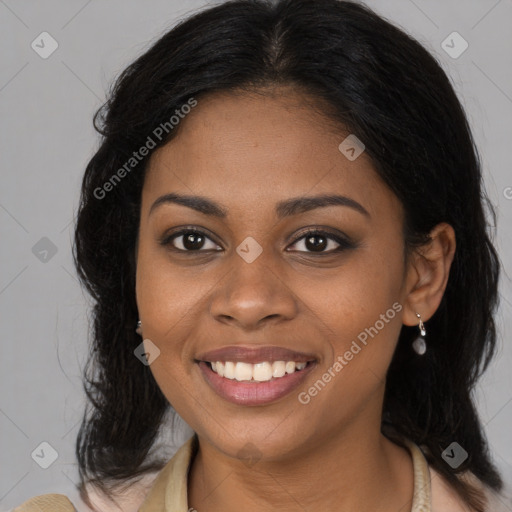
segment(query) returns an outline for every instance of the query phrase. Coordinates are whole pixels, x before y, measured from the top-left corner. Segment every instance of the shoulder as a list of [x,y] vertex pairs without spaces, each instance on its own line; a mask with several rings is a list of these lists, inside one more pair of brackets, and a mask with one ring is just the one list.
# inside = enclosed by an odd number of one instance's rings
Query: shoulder
[[55,493],[45,494],[33,497],[29,499],[10,511],[11,512],[137,512],[150,488],[156,476],[155,474],[149,474],[135,484],[130,485],[129,489],[124,493],[120,494],[116,494],[114,502],[92,485],[86,485],[86,492],[90,505],[83,501],[78,494],[70,496]]
[[186,483],[188,464],[195,451],[197,439],[195,435],[181,444],[167,463],[161,470],[148,473],[134,482],[130,482],[123,486],[125,490],[115,492],[114,501],[108,497],[96,487],[89,483],[85,485],[85,492],[88,503],[84,501],[78,491],[68,496],[61,494],[45,494],[31,498],[9,512],[138,512],[143,505],[145,510],[154,510],[151,505],[155,499],[160,503],[166,487],[169,482],[183,484],[186,492]]
[[[469,512],[468,506],[463,501],[452,487],[448,483],[443,476],[431,467],[429,467],[431,478],[431,490],[432,512]],[[492,490],[471,473],[466,473],[463,478],[472,484],[482,492],[486,500],[486,506],[485,510],[489,512],[509,512],[512,508],[512,503],[511,498],[503,494],[499,494]]]
[[77,510],[67,496],[60,494],[55,494],[51,493],[33,497],[31,498],[12,510],[12,512],[77,512]]
[[154,483],[159,472],[147,474],[142,478],[136,482],[129,485],[124,492],[116,492],[114,501],[107,496],[98,489],[90,484],[86,486],[87,497],[91,505],[91,508],[78,497],[77,503],[81,508],[77,507],[77,512],[137,512]]

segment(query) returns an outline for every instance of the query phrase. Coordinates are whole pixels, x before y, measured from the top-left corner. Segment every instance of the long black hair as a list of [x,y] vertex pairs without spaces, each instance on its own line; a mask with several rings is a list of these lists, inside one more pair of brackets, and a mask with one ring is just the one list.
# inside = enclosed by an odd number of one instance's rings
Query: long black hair
[[[404,246],[408,252],[428,241],[428,232],[443,220],[454,227],[457,247],[443,301],[428,323],[428,352],[420,358],[410,348],[416,329],[403,326],[387,377],[382,426],[391,425],[398,433],[423,446],[430,463],[475,510],[483,510],[482,497],[460,475],[468,469],[492,489],[501,490],[501,478],[492,463],[472,395],[475,384],[495,351],[496,331],[493,316],[497,303],[499,260],[487,231],[486,210],[495,219],[495,213],[483,189],[480,158],[463,109],[442,67],[420,43],[362,4],[339,0],[235,0],[202,10],[167,32],[118,76],[107,102],[96,113],[93,124],[102,137],[100,147],[86,166],[75,232],[74,259],[80,279],[94,299],[92,345],[84,374],[84,386],[89,401],[76,442],[82,497],[87,481],[96,484],[107,494],[127,482],[162,468],[168,459],[148,458],[170,406],[149,370],[133,354],[141,339],[134,331],[138,317],[135,296],[135,247],[139,223],[141,194],[146,166],[152,152],[172,138],[177,132],[169,121],[184,105],[214,91],[248,91],[283,85],[299,88],[324,104],[323,114],[361,139],[380,176],[401,201],[405,211]],[[455,440],[470,456],[454,471],[440,455]],[[151,135],[153,147],[148,154],[133,161],[133,152],[148,144]]]

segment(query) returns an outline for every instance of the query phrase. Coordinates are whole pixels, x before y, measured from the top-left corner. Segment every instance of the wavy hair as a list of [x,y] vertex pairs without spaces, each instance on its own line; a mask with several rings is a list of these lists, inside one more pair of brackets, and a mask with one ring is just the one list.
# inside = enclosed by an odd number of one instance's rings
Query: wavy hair
[[[458,243],[442,303],[428,323],[429,351],[420,358],[410,348],[416,329],[403,325],[387,378],[383,410],[383,433],[390,424],[397,433],[424,447],[430,465],[443,475],[470,507],[483,512],[483,498],[461,475],[467,469],[492,489],[501,490],[501,478],[491,460],[483,430],[473,402],[473,388],[495,352],[496,330],[494,319],[500,263],[487,230],[486,211],[495,219],[495,213],[483,188],[481,163],[465,113],[449,80],[439,63],[419,42],[362,4],[339,0],[233,0],[202,10],[170,29],[118,76],[105,104],[94,115],[94,126],[101,136],[101,144],[85,169],[76,224],[73,252],[78,275],[94,301],[91,349],[84,373],[84,386],[88,401],[76,443],[81,495],[87,502],[86,483],[93,483],[109,496],[120,487],[164,466],[166,457],[149,457],[171,407],[148,369],[132,353],[142,340],[134,331],[138,317],[135,296],[135,251],[145,170],[152,152],[175,136],[179,129],[168,131],[150,152],[104,194],[98,192],[147,140],[156,127],[165,122],[191,98],[199,99],[210,92],[263,90],[267,87],[290,86],[299,88],[322,105],[325,116],[358,136],[381,177],[401,201],[405,210],[404,245],[407,254],[428,240],[429,231],[441,221],[453,225]],[[470,454],[459,468],[452,470],[442,458],[442,451],[455,440]]]

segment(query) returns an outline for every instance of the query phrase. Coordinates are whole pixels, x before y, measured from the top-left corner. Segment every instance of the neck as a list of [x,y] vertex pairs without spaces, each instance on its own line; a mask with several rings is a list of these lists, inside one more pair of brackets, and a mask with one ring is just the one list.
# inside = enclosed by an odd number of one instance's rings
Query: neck
[[283,511],[312,510],[330,510],[345,511],[362,510],[383,511],[410,510],[413,493],[413,467],[409,452],[391,442],[380,433],[380,428],[372,430],[357,422],[343,432],[328,437],[324,436],[304,449],[300,456],[282,460],[266,460],[264,456],[260,460],[247,463],[227,456],[199,437],[199,449],[191,467],[188,486],[189,506],[201,512],[238,512],[242,510],[260,511],[278,509]]

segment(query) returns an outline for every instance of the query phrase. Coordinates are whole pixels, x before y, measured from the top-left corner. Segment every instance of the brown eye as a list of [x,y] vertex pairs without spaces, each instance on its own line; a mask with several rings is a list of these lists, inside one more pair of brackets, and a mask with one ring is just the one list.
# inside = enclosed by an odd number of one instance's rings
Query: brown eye
[[321,252],[326,249],[328,245],[329,239],[321,235],[310,235],[304,238],[305,243],[305,247],[309,250],[316,252]]
[[342,250],[351,247],[351,244],[346,240],[339,236],[327,232],[315,230],[307,232],[293,243],[291,247],[292,247],[298,244],[305,248],[305,250],[298,250],[298,252],[307,252],[321,254],[327,254],[341,251]]
[[189,250],[194,250],[201,249],[204,244],[206,239],[203,235],[196,233],[190,233],[186,235],[182,235],[183,237],[182,245],[184,249]]
[[[185,252],[196,252],[210,250],[217,250],[218,245],[213,242],[205,233],[194,229],[186,229],[173,234],[162,241],[162,245],[171,245],[174,250]],[[208,242],[210,242],[210,246],[208,248]]]

